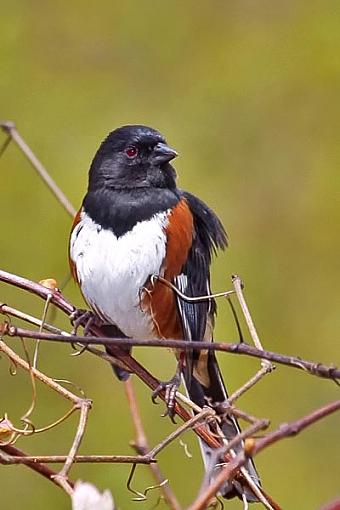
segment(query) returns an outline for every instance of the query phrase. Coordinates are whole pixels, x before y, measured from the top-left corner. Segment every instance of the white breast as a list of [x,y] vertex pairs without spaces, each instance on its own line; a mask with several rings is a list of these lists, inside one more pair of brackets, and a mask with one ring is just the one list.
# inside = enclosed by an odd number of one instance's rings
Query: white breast
[[154,337],[152,319],[140,308],[140,294],[149,276],[153,274],[162,274],[162,264],[165,258],[166,240],[164,230],[168,223],[168,212],[155,214],[150,220],[137,223],[132,230],[122,236],[117,238],[112,231],[103,229],[90,218],[87,214],[83,212],[80,221],[73,231],[70,242],[70,256],[75,265],[82,292],[89,305],[96,311],[100,311],[101,316],[109,323],[116,324],[128,337],[147,338]]

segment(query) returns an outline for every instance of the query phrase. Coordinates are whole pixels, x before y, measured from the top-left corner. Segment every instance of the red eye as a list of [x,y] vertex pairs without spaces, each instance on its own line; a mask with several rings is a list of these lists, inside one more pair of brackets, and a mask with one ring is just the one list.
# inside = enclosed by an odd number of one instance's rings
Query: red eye
[[130,158],[135,158],[138,153],[138,151],[136,147],[134,146],[130,146],[125,149],[125,154]]

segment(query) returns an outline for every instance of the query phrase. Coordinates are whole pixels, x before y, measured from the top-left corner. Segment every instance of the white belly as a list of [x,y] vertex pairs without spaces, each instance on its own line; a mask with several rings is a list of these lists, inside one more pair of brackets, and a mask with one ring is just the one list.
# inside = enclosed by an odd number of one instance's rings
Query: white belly
[[141,308],[140,303],[142,289],[151,274],[162,274],[162,264],[165,258],[166,240],[164,230],[168,223],[168,212],[155,214],[150,220],[137,223],[131,231],[122,236],[117,238],[112,231],[102,229],[99,225],[94,222],[83,212],[80,221],[73,231],[70,242],[70,256],[76,267],[78,279],[85,299],[94,310],[100,312],[101,316],[109,323],[117,325],[126,336],[138,338],[149,338],[154,335],[152,320]]

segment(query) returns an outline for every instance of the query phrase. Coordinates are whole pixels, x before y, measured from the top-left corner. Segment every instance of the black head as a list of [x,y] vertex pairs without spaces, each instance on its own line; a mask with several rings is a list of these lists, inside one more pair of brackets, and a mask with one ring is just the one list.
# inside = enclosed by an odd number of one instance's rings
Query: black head
[[89,175],[89,190],[94,190],[102,187],[118,189],[145,188],[151,187],[158,188],[175,188],[176,172],[169,163],[178,154],[167,145],[163,136],[157,131],[149,127],[141,125],[127,125],[112,131],[101,144],[92,162]]

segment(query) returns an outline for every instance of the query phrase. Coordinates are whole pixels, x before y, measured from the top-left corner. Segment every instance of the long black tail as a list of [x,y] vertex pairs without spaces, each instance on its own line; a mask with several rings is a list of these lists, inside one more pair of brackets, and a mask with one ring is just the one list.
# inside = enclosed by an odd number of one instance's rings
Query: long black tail
[[[228,396],[219,368],[215,355],[211,350],[206,356],[204,363],[204,369],[205,373],[202,378],[202,369],[197,366],[196,375],[195,371],[188,381],[185,380],[185,385],[190,399],[199,406],[209,405],[215,408],[217,413],[222,404],[227,400]],[[259,500],[246,483],[242,484],[235,480],[222,487],[221,492],[222,496],[230,498],[236,495],[240,497],[244,494],[248,502],[254,502]],[[218,468],[214,466],[221,461],[216,454],[216,450],[207,445],[203,440],[199,440],[202,452],[205,468],[212,478],[218,473]],[[229,441],[241,432],[237,421],[233,416],[223,414],[221,417],[221,428],[224,436]],[[258,487],[261,487],[260,479],[255,467],[253,460],[249,459],[245,465],[246,470],[253,481]],[[236,453],[241,450],[243,444],[240,444],[233,449]],[[183,373],[184,379],[188,379],[188,375]]]

